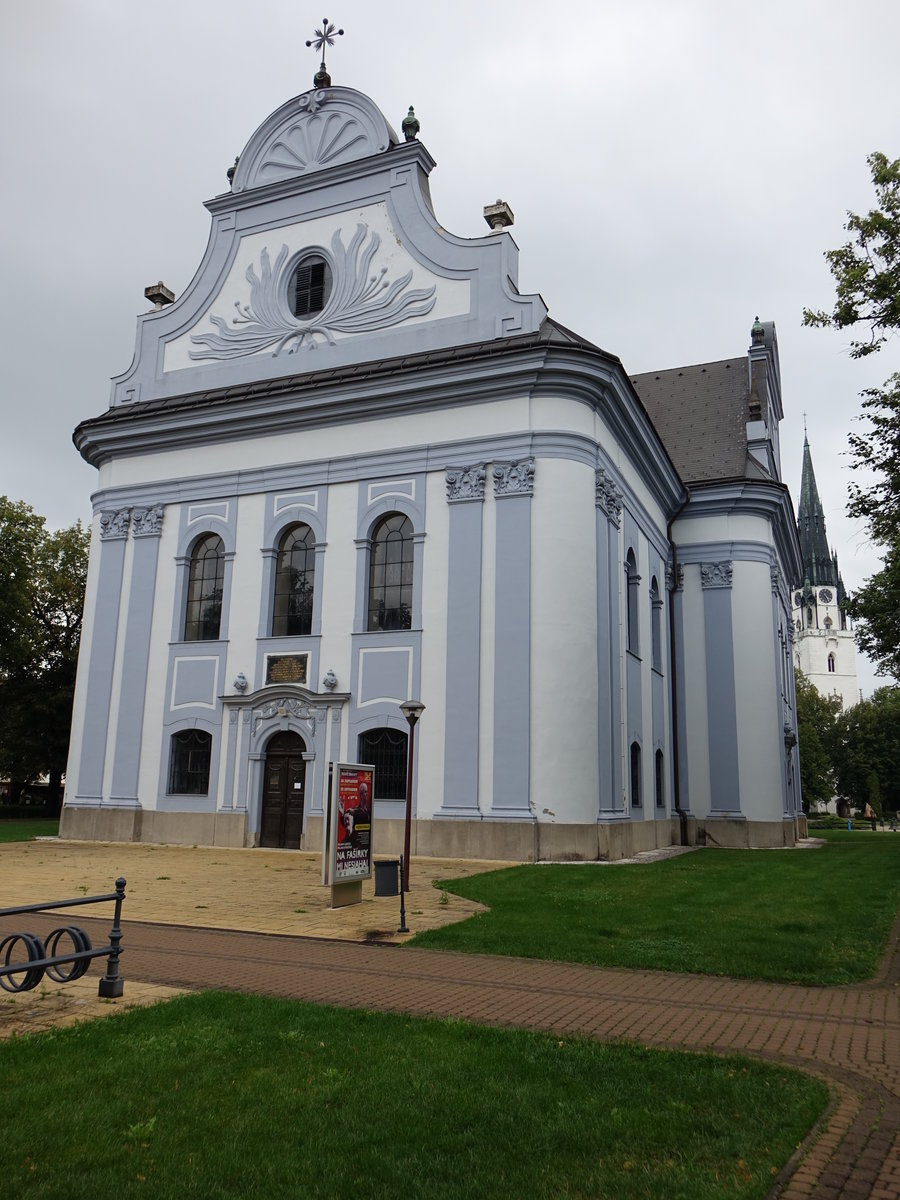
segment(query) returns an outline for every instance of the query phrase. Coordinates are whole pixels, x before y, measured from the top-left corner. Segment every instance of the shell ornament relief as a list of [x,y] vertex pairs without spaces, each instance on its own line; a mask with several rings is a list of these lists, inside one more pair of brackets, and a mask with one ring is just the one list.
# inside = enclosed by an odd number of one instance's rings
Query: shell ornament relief
[[333,112],[326,114],[316,113],[295,124],[280,138],[272,144],[259,170],[259,174],[266,182],[329,165],[342,156],[358,143],[366,141],[366,135],[357,120]]
[[291,353],[304,346],[314,350],[321,341],[334,346],[336,333],[368,333],[393,326],[409,318],[426,315],[436,303],[436,287],[406,290],[412,278],[412,269],[393,281],[387,280],[387,266],[370,275],[371,265],[382,241],[374,231],[366,241],[366,226],[358,224],[348,247],[344,247],[339,229],[331,239],[332,291],[324,308],[306,320],[293,316],[285,302],[286,288],[282,284],[289,247],[283,245],[272,266],[266,247],[260,253],[259,276],[252,264],[244,275],[250,286],[250,302],[235,301],[236,316],[230,320],[210,314],[209,320],[219,332],[191,335],[191,342],[205,348],[188,352],[192,359],[231,360],[272,348],[273,356],[286,349]]

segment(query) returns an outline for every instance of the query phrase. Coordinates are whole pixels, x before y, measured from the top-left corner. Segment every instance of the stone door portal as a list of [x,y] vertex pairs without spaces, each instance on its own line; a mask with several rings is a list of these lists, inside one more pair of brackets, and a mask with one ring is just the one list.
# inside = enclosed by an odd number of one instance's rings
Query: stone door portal
[[283,732],[274,736],[267,745],[266,754],[260,837],[260,846],[299,849],[303,823],[303,818],[306,763],[302,757],[305,747],[299,735],[289,732]]

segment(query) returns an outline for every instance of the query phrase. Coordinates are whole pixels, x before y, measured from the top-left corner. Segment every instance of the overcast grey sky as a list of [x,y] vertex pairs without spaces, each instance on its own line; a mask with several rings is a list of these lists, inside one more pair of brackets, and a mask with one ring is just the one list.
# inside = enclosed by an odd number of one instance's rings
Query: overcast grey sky
[[[412,102],[422,123],[420,137],[439,163],[430,179],[438,219],[452,232],[472,238],[486,233],[481,208],[501,196],[514,208],[522,291],[540,291],[554,317],[619,356],[630,373],[742,355],[755,315],[777,322],[786,415],[782,428],[783,470],[794,497],[799,492],[804,410],[829,532],[850,589],[879,567],[861,527],[844,517],[848,473],[844,454],[862,390],[900,369],[897,341],[862,363],[848,358],[849,336],[801,328],[803,305],[829,307],[834,290],[821,252],[841,244],[846,210],[868,209],[873,196],[865,158],[873,149],[900,157],[899,3],[890,0],[709,0],[575,0],[562,11],[533,0],[493,6],[468,0],[434,7],[406,0],[343,0],[328,16],[347,31],[327,58],[334,81],[372,95],[396,129]],[[90,517],[95,475],[71,446],[73,426],[108,407],[109,377],[128,368],[145,285],[160,279],[179,294],[195,273],[206,244],[210,218],[201,202],[226,189],[225,171],[267,113],[310,86],[317,58],[305,45],[323,13],[293,0],[45,0],[39,5],[9,0],[0,17],[2,232],[0,492],[27,501],[55,527]],[[869,693],[873,676],[861,663],[861,683]]]

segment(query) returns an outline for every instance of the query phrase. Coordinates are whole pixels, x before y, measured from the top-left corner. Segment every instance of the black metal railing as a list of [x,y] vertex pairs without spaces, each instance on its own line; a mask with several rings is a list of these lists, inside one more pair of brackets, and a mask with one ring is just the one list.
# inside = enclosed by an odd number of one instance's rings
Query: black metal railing
[[[65,983],[81,978],[94,958],[107,958],[106,972],[99,982],[98,993],[101,998],[122,997],[124,984],[119,974],[119,959],[122,936],[121,923],[121,909],[125,894],[125,878],[116,879],[114,893],[0,909],[0,918],[111,901],[115,902],[113,925],[109,935],[109,944],[101,948],[93,948],[87,932],[76,925],[61,926],[43,937],[24,932],[9,934],[0,941],[0,988],[9,992],[24,992],[36,988],[45,975],[54,982]],[[61,952],[67,939],[73,945],[70,953]]]

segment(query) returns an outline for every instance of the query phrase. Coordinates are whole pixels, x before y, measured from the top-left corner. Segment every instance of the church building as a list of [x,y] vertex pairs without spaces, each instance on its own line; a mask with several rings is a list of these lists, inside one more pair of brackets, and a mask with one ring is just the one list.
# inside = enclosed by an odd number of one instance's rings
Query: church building
[[781,378],[774,325],[755,321],[746,352],[712,363],[629,376],[616,356],[552,320],[541,296],[520,294],[509,206],[490,205],[486,236],[470,240],[448,233],[433,210],[428,179],[434,166],[411,108],[399,135],[369,97],[333,83],[323,69],[312,87],[264,119],[238,159],[225,192],[210,200],[211,236],[194,278],[180,296],[148,288],[156,307],[138,318],[133,365],[113,382],[108,410],[78,425],[74,444],[98,472],[86,604],[61,834],[69,838],[320,849],[330,762],[375,764],[374,853],[399,850],[407,784],[408,725],[399,705],[411,698],[426,705],[415,731],[413,853],[525,860],[613,858],[682,841],[741,846],[784,846],[804,832],[796,743],[790,582],[802,575],[794,511],[780,472]]
[[823,508],[819,496],[808,439],[805,435],[804,441],[798,525],[802,562],[802,575],[796,578],[793,595],[793,615],[795,626],[795,665],[822,695],[839,699],[845,710],[859,701],[856,667],[856,649],[851,620],[845,611],[846,593],[838,566],[837,554],[829,549]]

